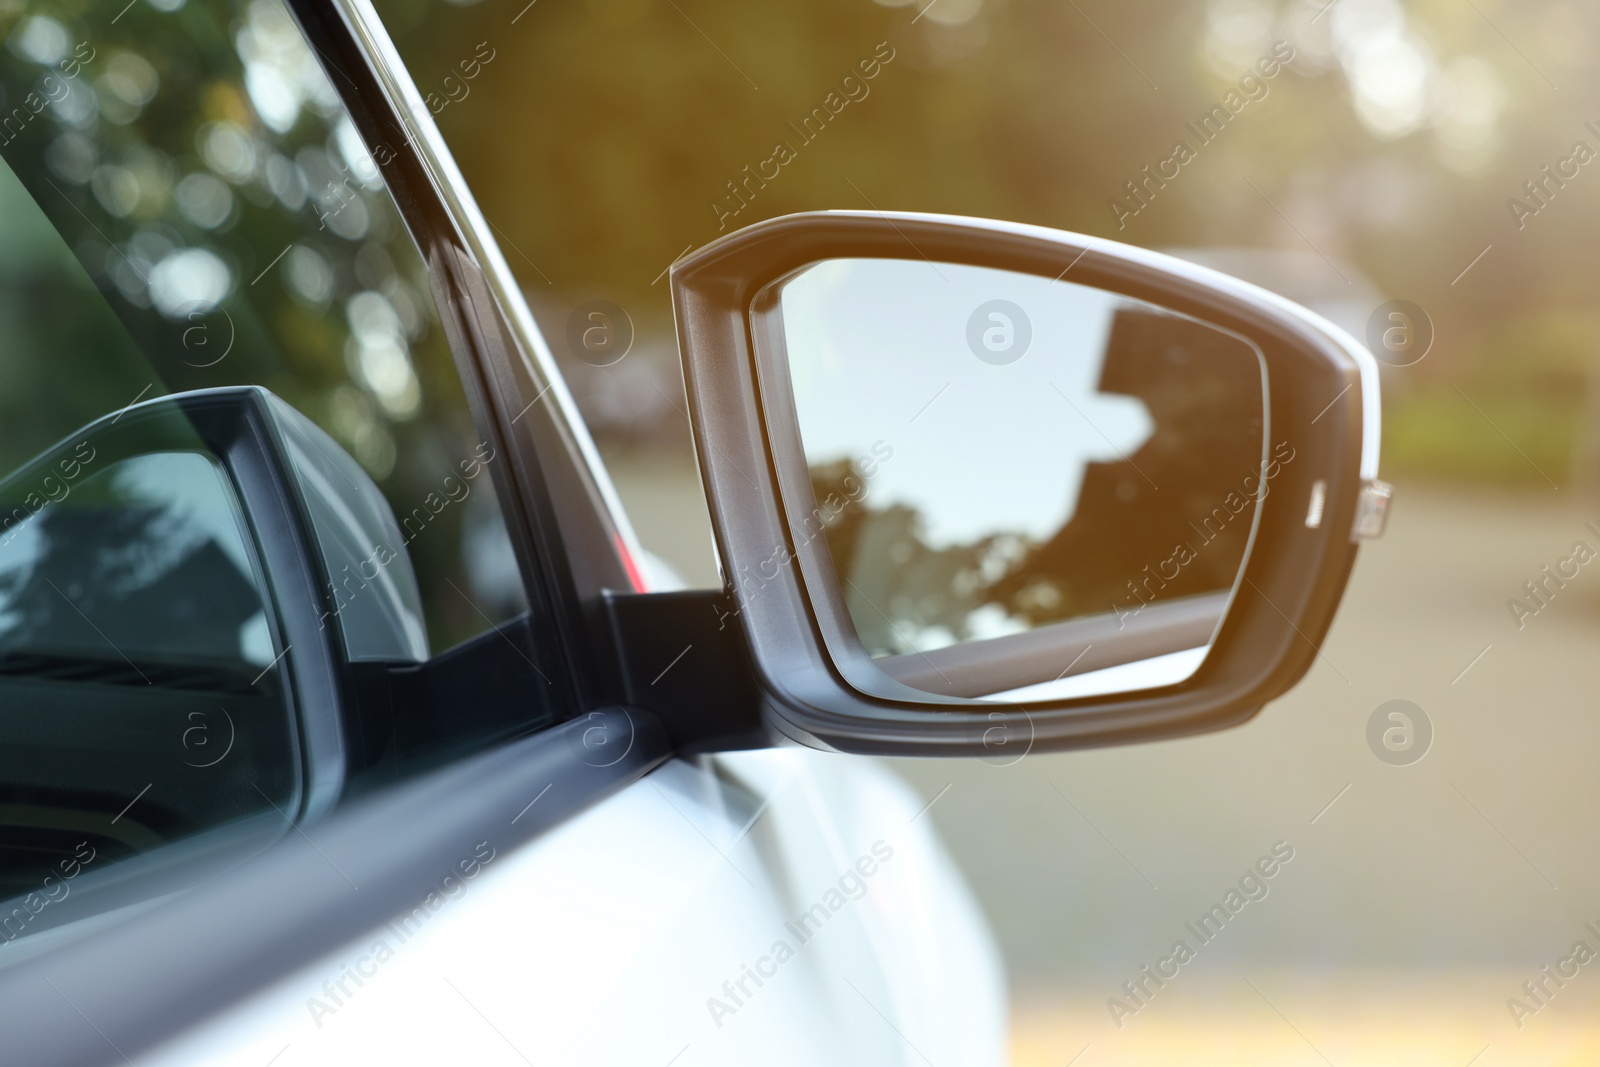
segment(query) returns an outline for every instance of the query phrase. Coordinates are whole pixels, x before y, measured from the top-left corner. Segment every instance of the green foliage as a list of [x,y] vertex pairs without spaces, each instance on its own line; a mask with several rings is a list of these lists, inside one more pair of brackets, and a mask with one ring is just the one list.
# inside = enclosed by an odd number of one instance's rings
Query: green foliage
[[[1433,317],[1440,339],[1425,363],[1394,376],[1389,461],[1409,469],[1502,480],[1527,467],[1495,432],[1483,441],[1450,381],[1479,383],[1517,445],[1559,468],[1585,430],[1578,395],[1594,359],[1589,316],[1597,261],[1590,237],[1600,223],[1600,165],[1586,166],[1519,230],[1507,202],[1582,139],[1600,151],[1585,103],[1600,97],[1600,68],[1588,60],[1600,35],[1600,9],[1551,0],[1520,4],[1418,0],[1399,6],[1349,0],[1312,22],[1321,5],[1278,0],[1061,4],[1044,0],[944,0],[891,7],[865,0],[717,5],[698,0],[487,1],[468,7],[390,0],[379,4],[425,93],[485,40],[501,56],[438,120],[491,219],[552,283],[548,286],[512,253],[528,287],[568,307],[603,289],[641,321],[669,323],[665,286],[649,284],[677,254],[718,236],[715,202],[747,164],[754,166],[881,40],[897,57],[779,177],[758,190],[730,227],[793,211],[826,208],[937,210],[1046,224],[1152,247],[1250,245],[1317,251],[1362,270],[1386,297],[1416,300]],[[1298,58],[1122,230],[1108,203],[1178,141],[1276,39],[1291,41]],[[1428,67],[1422,115],[1407,128],[1386,128],[1361,110],[1352,48],[1361,24],[1391,25],[1394,11]]]
[[1385,472],[1427,475],[1446,479],[1481,481],[1513,485],[1546,485],[1545,476],[1559,486],[1564,485],[1581,439],[1584,411],[1582,391],[1575,389],[1560,398],[1510,394],[1489,390],[1467,391],[1477,408],[1453,390],[1431,391],[1392,404],[1384,423],[1383,459]]

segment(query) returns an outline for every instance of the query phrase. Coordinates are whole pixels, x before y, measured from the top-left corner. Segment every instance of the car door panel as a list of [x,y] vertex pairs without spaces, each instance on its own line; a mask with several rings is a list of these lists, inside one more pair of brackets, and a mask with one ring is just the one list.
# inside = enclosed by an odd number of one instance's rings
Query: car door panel
[[791,932],[818,905],[838,904],[829,891],[837,889],[846,900],[804,950],[817,949],[838,1017],[855,1018],[864,1040],[896,1030],[878,1062],[923,1062],[918,1049],[960,1063],[1003,1063],[1004,979],[988,930],[962,879],[923,814],[924,806],[885,764],[796,748],[720,755],[716,760],[736,775],[767,790],[771,839],[791,876],[781,890]]
[[[151,1064],[261,1064],[282,1051],[280,1063],[417,1062],[460,1056],[472,1062],[746,1064],[909,1064],[937,1051],[943,1061],[971,1064],[1002,1063],[1003,1017],[997,961],[959,881],[903,786],[869,764],[794,749],[673,761],[527,845],[498,853],[424,918],[401,918],[367,932],[143,1059]],[[796,928],[796,919],[823,899],[876,841],[889,856],[836,913]],[[781,940],[795,950],[783,963],[761,960]],[[749,975],[756,968],[772,972],[758,987]]]

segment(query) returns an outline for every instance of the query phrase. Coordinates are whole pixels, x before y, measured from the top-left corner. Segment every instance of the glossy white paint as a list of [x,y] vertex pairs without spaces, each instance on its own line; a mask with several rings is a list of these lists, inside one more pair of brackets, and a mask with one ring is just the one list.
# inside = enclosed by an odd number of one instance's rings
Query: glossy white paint
[[[913,795],[876,761],[790,748],[673,762],[537,840],[489,859],[432,912],[372,931],[139,1060],[140,1064],[296,1067],[305,1064],[401,1063],[693,1065],[985,1067],[1005,1062],[1006,1013],[1001,962],[973,901]],[[462,859],[484,858],[477,841],[461,842]]]

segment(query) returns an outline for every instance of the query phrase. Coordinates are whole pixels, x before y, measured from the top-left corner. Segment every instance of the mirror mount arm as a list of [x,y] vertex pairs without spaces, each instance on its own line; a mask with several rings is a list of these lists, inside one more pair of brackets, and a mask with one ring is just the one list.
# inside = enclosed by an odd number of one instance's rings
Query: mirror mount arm
[[762,698],[747,640],[733,599],[721,590],[691,590],[642,594],[608,591],[604,595],[604,609],[622,668],[622,685],[627,704],[652,711],[664,724],[675,751],[683,755],[770,747],[774,740],[761,715]]

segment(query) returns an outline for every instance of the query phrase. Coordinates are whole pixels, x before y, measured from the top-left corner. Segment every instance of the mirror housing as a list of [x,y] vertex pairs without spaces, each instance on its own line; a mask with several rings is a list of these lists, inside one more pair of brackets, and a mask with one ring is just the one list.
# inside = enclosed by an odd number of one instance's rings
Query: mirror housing
[[[769,730],[814,747],[876,754],[963,755],[1010,761],[1025,754],[1196,733],[1240,723],[1301,679],[1317,655],[1354,561],[1357,537],[1380,533],[1389,488],[1377,480],[1379,409],[1376,362],[1358,342],[1320,317],[1274,294],[1184,261],[1112,242],[1035,227],[948,216],[827,211],[768,220],[729,235],[676,262],[671,271],[673,298],[699,462],[734,610],[721,620],[744,630]],[[1023,646],[1051,641],[1062,665],[1099,642],[1123,643],[1105,665],[1137,673],[1139,639],[1104,619],[1087,621],[1076,637],[1037,631],[996,641],[974,641],[933,654],[961,660],[968,680],[945,694],[917,686],[914,665],[890,673],[860,647],[824,543],[804,526],[813,508],[783,338],[771,314],[780,287],[824,260],[920,260],[1069,281],[1214,326],[1254,345],[1265,369],[1266,440],[1292,448],[1293,460],[1276,472],[1270,493],[1262,486],[1248,553],[1199,667],[1176,683],[1066,696],[1007,673],[1030,654]],[[1209,622],[1178,610],[1170,619],[1172,633],[1204,632]]]

